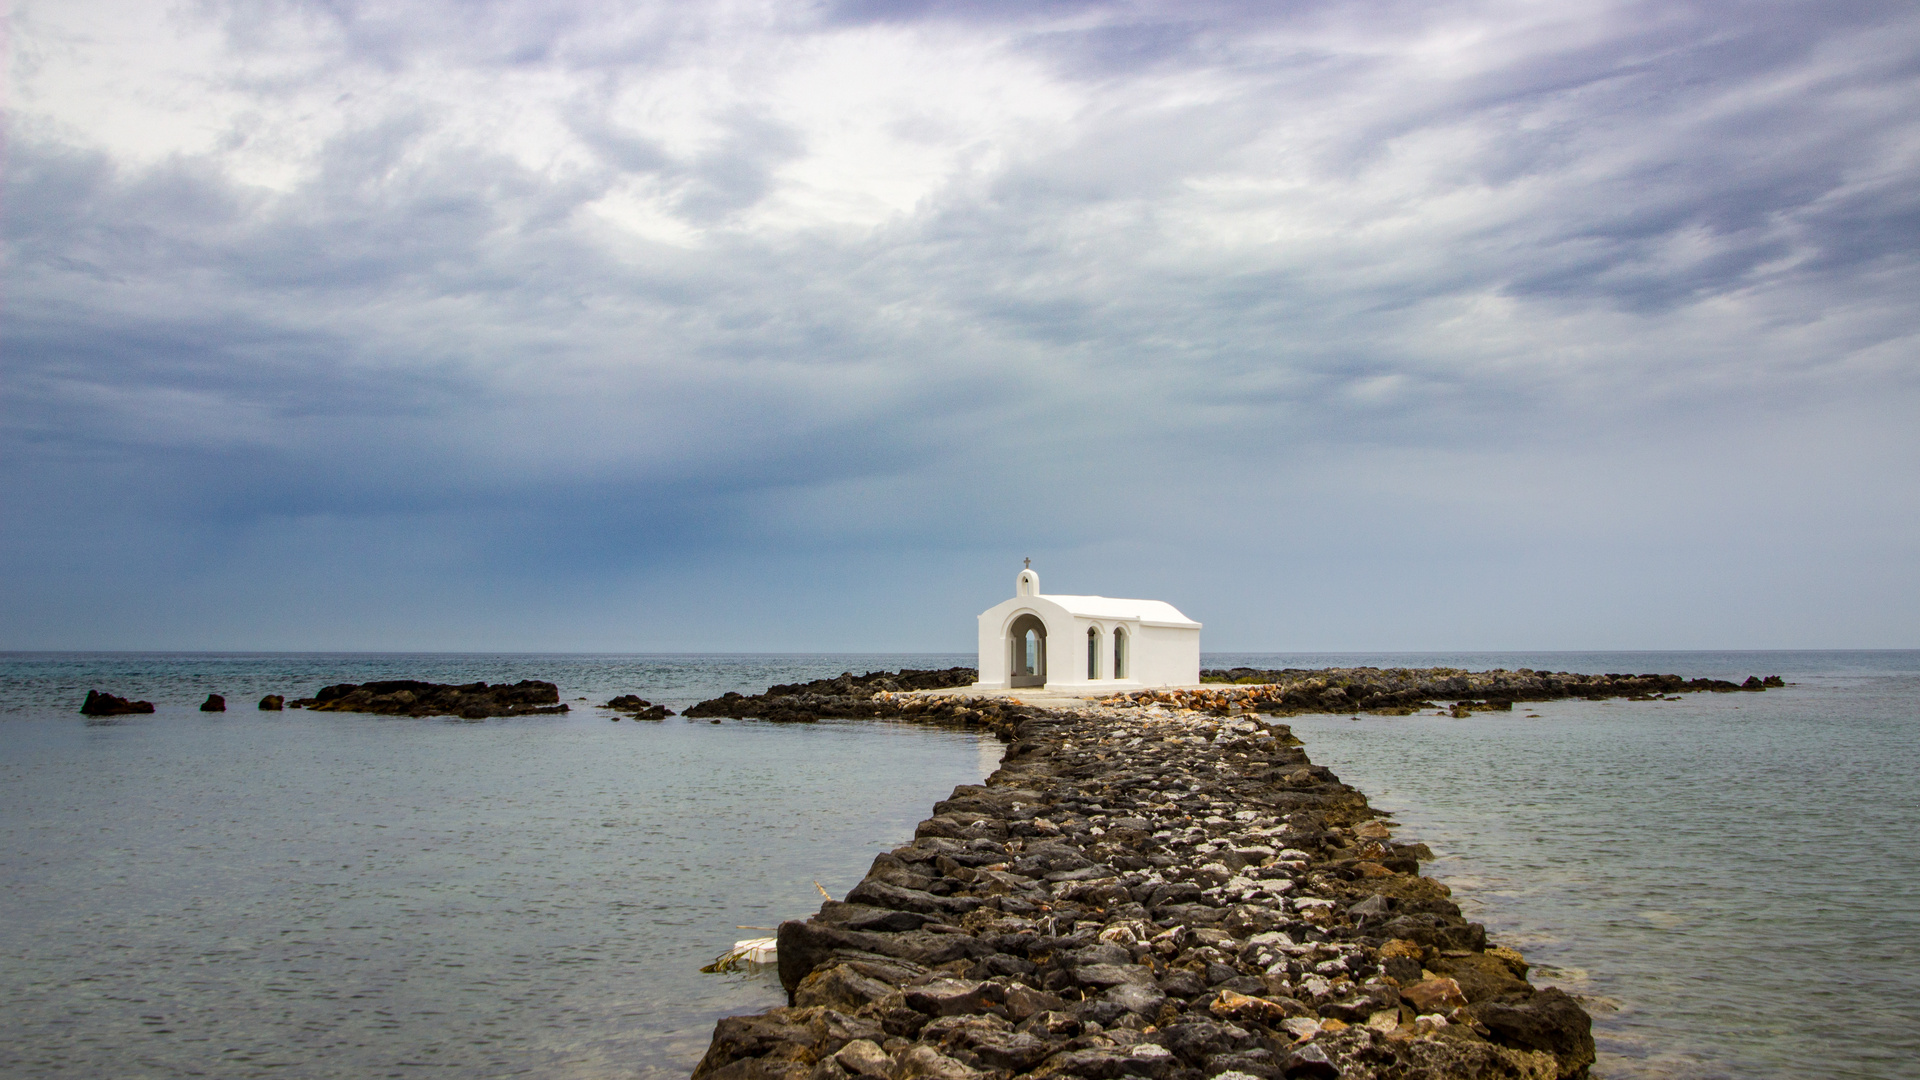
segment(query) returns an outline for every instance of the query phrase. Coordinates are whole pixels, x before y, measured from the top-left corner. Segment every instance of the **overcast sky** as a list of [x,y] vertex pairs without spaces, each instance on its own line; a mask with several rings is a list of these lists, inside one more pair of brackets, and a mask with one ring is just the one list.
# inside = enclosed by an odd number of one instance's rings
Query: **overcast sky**
[[971,651],[976,613],[1009,595],[1024,556],[1050,591],[1164,599],[1205,624],[1205,650],[1920,647],[1920,7],[1902,3],[1146,2],[705,3],[580,0],[15,0],[8,25],[0,403],[0,648]]

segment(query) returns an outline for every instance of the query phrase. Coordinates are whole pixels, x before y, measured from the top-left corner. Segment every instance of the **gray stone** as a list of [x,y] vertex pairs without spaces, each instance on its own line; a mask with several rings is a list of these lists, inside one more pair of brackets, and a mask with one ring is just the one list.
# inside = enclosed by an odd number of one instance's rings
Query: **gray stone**
[[1166,1001],[1166,995],[1150,984],[1127,983],[1112,987],[1103,994],[1104,999],[1120,1006],[1127,1011],[1151,1018],[1155,1016]]

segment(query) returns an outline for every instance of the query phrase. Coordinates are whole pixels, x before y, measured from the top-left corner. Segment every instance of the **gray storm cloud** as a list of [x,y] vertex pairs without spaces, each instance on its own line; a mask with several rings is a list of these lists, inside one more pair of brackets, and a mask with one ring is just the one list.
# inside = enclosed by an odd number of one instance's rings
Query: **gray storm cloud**
[[11,15],[0,402],[0,645],[13,647],[958,648],[1022,555],[1050,567],[1049,588],[1163,596],[1209,624],[1209,649],[1912,645],[1920,634],[1920,309],[1920,16],[1886,5],[1439,5],[559,4],[28,3]]

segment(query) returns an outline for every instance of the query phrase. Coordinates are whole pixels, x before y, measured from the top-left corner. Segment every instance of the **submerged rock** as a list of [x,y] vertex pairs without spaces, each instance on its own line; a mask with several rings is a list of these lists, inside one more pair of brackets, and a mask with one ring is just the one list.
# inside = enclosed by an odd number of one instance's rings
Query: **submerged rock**
[[94,716],[105,716],[143,714],[149,714],[155,711],[154,705],[146,700],[134,701],[111,694],[90,690],[80,710],[83,715]]

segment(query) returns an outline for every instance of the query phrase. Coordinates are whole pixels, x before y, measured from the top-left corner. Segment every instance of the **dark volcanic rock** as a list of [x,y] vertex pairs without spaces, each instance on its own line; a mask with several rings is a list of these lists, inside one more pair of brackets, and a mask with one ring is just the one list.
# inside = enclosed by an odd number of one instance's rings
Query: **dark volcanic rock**
[[970,686],[977,680],[977,669],[956,667],[942,670],[904,670],[897,672],[870,672],[858,677],[849,672],[836,677],[802,684],[777,684],[760,694],[748,696],[734,692],[693,705],[684,712],[688,718],[755,718],[778,721],[808,721],[831,717],[866,718],[893,715],[886,705],[873,703],[874,695]]
[[268,694],[260,700],[258,708],[263,711],[278,711],[284,709],[284,699],[282,695]]
[[133,701],[111,694],[90,690],[80,710],[82,714],[90,716],[107,716],[154,713],[155,709],[153,703],[146,701]]
[[1134,697],[1173,703],[1221,715],[1245,710],[1282,716],[1318,712],[1369,712],[1400,715],[1434,707],[1435,700],[1452,701],[1451,714],[1460,718],[1477,711],[1510,711],[1515,702],[1571,698],[1651,700],[1662,695],[1697,692],[1761,691],[1786,685],[1778,676],[1750,677],[1743,683],[1655,674],[1587,674],[1500,669],[1475,672],[1449,668],[1401,669],[1362,668],[1265,670],[1242,668],[1202,670],[1202,682],[1234,685],[1199,691],[1143,691]]
[[629,713],[635,720],[660,720],[676,715],[672,710],[663,705],[656,705],[635,695],[629,694],[615,697],[601,707],[617,711]]
[[298,700],[292,704],[318,711],[354,712],[419,717],[446,715],[472,719],[505,716],[559,714],[568,712],[568,706],[559,702],[556,684],[528,679],[512,685],[491,685],[481,682],[457,686],[406,680],[396,680],[361,684],[339,684],[323,688],[314,697]]
[[210,694],[206,700],[198,707],[201,712],[226,712],[226,703],[224,697],[218,694]]
[[1505,1045],[1551,1053],[1560,1064],[1563,1076],[1584,1076],[1595,1057],[1595,1044],[1591,1034],[1591,1019],[1572,998],[1555,988],[1534,992],[1527,988],[1490,1001],[1477,1002],[1468,1009],[1476,1019],[1487,1027],[1493,1038]]

